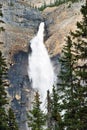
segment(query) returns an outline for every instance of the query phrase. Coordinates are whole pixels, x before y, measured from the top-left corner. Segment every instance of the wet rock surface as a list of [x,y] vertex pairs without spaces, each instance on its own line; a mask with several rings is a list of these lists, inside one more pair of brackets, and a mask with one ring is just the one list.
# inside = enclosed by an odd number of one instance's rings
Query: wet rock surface
[[3,52],[3,54],[6,58],[9,69],[8,74],[10,82],[10,85],[8,89],[9,94],[11,98],[11,105],[14,110],[15,113],[17,118],[20,130],[27,130],[26,119],[26,112],[30,109],[31,105],[31,99],[33,99],[33,95],[34,91],[31,86],[31,82],[29,79],[27,71],[28,61],[28,56],[30,52],[29,46],[29,42],[32,37],[36,34],[38,26],[39,25],[41,21],[45,21],[45,44],[51,57],[51,60],[54,67],[54,70],[56,74],[57,75],[59,71],[59,64],[58,59],[60,55],[65,36],[66,36],[71,29],[75,31],[76,25],[75,27],[76,23],[77,20],[81,20],[80,8],[83,3],[83,2],[74,4],[69,8],[68,9],[68,5],[62,5],[59,7],[47,8],[42,12],[40,12],[36,9],[31,8],[28,3],[29,2],[23,2],[20,0],[12,0],[13,3],[10,3],[10,0],[1,0],[0,3],[3,3],[3,10],[2,8],[3,14],[3,18],[1,18],[6,23],[1,25],[5,28],[5,32],[1,34],[0,39],[0,40],[4,41],[4,45],[0,45],[0,50],[4,51]]

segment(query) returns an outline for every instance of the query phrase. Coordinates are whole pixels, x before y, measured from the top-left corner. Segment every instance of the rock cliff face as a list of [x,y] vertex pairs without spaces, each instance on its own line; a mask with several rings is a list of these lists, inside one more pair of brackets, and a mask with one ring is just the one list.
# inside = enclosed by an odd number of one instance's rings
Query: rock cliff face
[[31,87],[31,85],[28,76],[27,70],[28,62],[28,58],[29,50],[28,48],[29,44],[29,40],[33,37],[37,30],[38,26],[43,19],[43,18],[40,12],[31,8],[27,6],[27,8],[23,3],[17,2],[15,2],[14,5],[9,4],[6,0],[5,3],[3,5],[3,21],[6,23],[1,25],[4,26],[5,30],[6,31],[1,34],[1,40],[4,41],[4,44],[0,46],[0,49],[3,50],[3,54],[6,58],[9,69],[8,72],[8,76],[10,81],[10,85],[8,89],[9,96],[11,103],[10,103],[16,115],[20,130],[27,130],[26,117],[26,111],[28,111],[30,109],[31,105],[31,100],[33,97],[33,90]]
[[[9,4],[10,3],[6,0],[5,0],[3,6],[3,12],[4,16],[3,20],[4,20],[6,24],[2,25],[5,27],[5,33],[1,35],[3,35],[2,40],[4,40],[4,46],[1,47],[3,47],[4,55],[8,57],[10,63],[11,58],[13,55],[15,53],[20,50],[28,51],[27,50],[29,41],[35,34],[37,30],[38,26],[41,21],[45,21],[46,26],[45,39],[45,43],[48,49],[50,55],[55,55],[61,52],[62,44],[64,43],[64,39],[70,30],[75,30],[76,26],[76,22],[81,20],[81,16],[80,11],[81,6],[84,2],[82,0],[82,2],[71,4],[69,7],[69,3],[61,5],[58,7],[47,8],[42,12],[38,12],[40,11],[32,9],[29,5],[25,4],[28,1],[26,0],[11,0],[13,1],[13,5]],[[3,1],[1,0],[2,2],[3,4]],[[33,2],[35,0],[31,1]]]
[[43,12],[43,16],[46,18],[46,22],[48,34],[48,38],[45,43],[46,44],[50,54],[55,55],[56,55],[56,54],[61,52],[62,46],[64,43],[65,38],[68,34],[70,31],[70,30],[74,31],[76,28],[76,22],[81,20],[82,16],[81,18],[80,10],[81,6],[83,3],[82,1],[81,3],[77,3],[71,4],[69,3],[61,5],[58,7],[48,8],[50,7],[46,8]]
[[9,69],[8,74],[10,82],[10,85],[8,89],[9,95],[10,95],[11,105],[14,110],[19,124],[20,130],[27,130],[26,119],[26,111],[31,107],[30,102],[33,94],[33,89],[31,88],[31,84],[29,80],[27,71],[28,61],[29,47],[29,43],[30,39],[34,36],[37,31],[38,26],[41,21],[45,21],[46,28],[45,29],[45,44],[51,57],[53,65],[54,65],[54,70],[57,70],[57,74],[58,72],[58,67],[59,67],[58,63],[58,59],[59,55],[61,52],[62,46],[64,43],[65,36],[69,33],[70,30],[75,30],[76,26],[76,22],[81,20],[81,16],[80,11],[81,6],[84,2],[83,1],[78,3],[70,4],[72,5],[66,4],[60,5],[59,7],[47,8],[42,12],[38,12],[40,11],[31,8],[29,2],[34,2],[38,7],[42,2],[43,1],[39,0],[37,4],[36,0],[29,1],[27,0],[5,0],[1,0],[0,3],[3,3],[3,10],[2,8],[3,14],[3,19],[5,23],[0,26],[4,26],[5,30],[5,32],[0,34],[0,40],[4,41],[4,45],[0,45],[0,49],[3,51],[3,55],[6,57]]

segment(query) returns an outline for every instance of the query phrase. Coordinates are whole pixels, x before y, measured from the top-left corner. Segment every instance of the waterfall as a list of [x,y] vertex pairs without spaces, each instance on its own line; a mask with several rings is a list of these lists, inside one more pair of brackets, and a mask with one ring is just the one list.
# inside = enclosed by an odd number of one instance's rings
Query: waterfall
[[41,106],[43,110],[45,103],[47,94],[47,90],[51,91],[50,92],[52,91],[52,87],[54,82],[54,74],[53,67],[50,60],[47,50],[43,42],[44,34],[44,22],[41,22],[39,26],[39,29],[36,36],[30,41],[30,44],[31,52],[28,57],[28,64],[29,62],[28,69],[28,74],[30,79],[32,83],[32,87],[36,90],[38,90],[41,98],[42,104],[42,106]]

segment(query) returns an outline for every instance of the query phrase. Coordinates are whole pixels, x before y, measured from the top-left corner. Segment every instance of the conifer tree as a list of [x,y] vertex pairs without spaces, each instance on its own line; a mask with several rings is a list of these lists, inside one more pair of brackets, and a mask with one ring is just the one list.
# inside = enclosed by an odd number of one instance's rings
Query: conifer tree
[[9,130],[18,130],[18,128],[15,116],[13,111],[10,107],[8,113],[8,124]]
[[58,87],[58,92],[61,92],[60,98],[62,99],[62,103],[60,104],[61,110],[65,110],[65,112],[63,115],[63,124],[65,129],[66,127],[66,130],[86,130],[87,128],[87,0],[86,1],[85,5],[82,6],[81,11],[83,18],[81,22],[77,22],[77,29],[75,32],[71,32],[71,36],[69,37],[67,37],[67,44],[64,46],[60,62],[61,64],[61,69],[59,77],[60,81],[60,83],[58,83],[59,89]]
[[5,91],[5,87],[6,83],[4,80],[6,77],[7,66],[5,62],[5,58],[3,57],[1,51],[0,53],[0,107],[3,107],[6,103],[7,105],[7,95]]
[[[5,110],[5,106],[7,103],[7,95],[5,91],[5,87],[6,83],[5,84],[4,80],[6,77],[6,73],[7,67],[5,62],[5,58],[2,56],[2,52],[0,50],[0,130],[7,130],[8,129],[7,114]],[[2,17],[3,16],[1,8],[2,8],[2,6],[0,3],[0,16]],[[3,27],[0,27],[0,32],[5,30],[4,29]],[[0,21],[1,24],[3,21]],[[3,42],[0,42],[1,45]]]
[[59,112],[60,112],[59,100],[59,96],[57,92],[57,88],[54,86],[53,86],[51,100],[51,113],[52,127],[53,127],[52,130],[62,130],[62,125],[61,127],[62,120],[61,116]]
[[62,119],[60,113],[59,99],[57,91],[57,88],[53,86],[53,87],[51,95],[48,89],[47,94],[47,127],[48,129],[46,130],[63,130],[62,123]]
[[[59,80],[58,87],[58,93],[60,93],[59,98],[61,101],[59,107],[60,105],[60,111],[61,111],[63,118],[62,116],[63,120],[62,124],[65,130],[66,127],[66,130],[73,130],[77,129],[77,125],[76,124],[78,124],[78,121],[76,119],[76,111],[75,109],[77,105],[77,101],[75,97],[75,93],[76,95],[74,88],[75,90],[75,83],[74,83],[76,79],[75,75],[74,74],[74,67],[76,63],[75,64],[76,60],[74,54],[73,56],[73,51],[72,49],[73,45],[72,40],[70,36],[67,36],[67,39],[62,51],[62,54],[60,60],[61,67],[59,77],[58,75]],[[75,126],[74,125],[75,123]]]
[[36,92],[33,103],[33,107],[32,110],[29,111],[28,116],[28,124],[31,129],[32,130],[45,130],[45,127],[44,129],[46,118],[45,120],[45,115],[41,109],[40,107],[41,103],[40,100],[40,96],[38,92]]
[[51,105],[52,107],[51,96],[49,90],[47,92],[47,119],[46,117],[47,121],[47,130],[52,130],[52,113],[51,112],[52,108]]
[[[9,86],[8,85],[7,81],[6,83],[7,75],[7,68],[6,61],[4,60],[6,60],[2,54],[1,49],[0,52],[0,130],[19,130],[17,129],[11,129],[11,127],[9,125],[10,122],[14,122],[14,127],[16,128],[15,120],[11,110],[10,108],[9,112],[7,111],[6,107],[7,103],[8,105],[7,94],[5,90],[5,87]],[[0,3],[0,15],[2,18],[3,15],[2,10],[2,6]],[[0,32],[4,31],[6,30],[2,27],[0,27]],[[3,20],[0,20],[0,23],[4,23]],[[2,44],[4,43],[0,41],[0,44]],[[11,114],[13,116],[11,119]],[[9,117],[9,122],[8,120]]]
[[87,128],[87,0],[86,1],[85,6],[84,4],[81,8],[82,17],[83,15],[82,21],[78,22],[77,23],[77,29],[76,31],[71,33],[72,36],[74,41],[74,45],[75,55],[77,60],[77,64],[75,70],[75,74],[77,78],[77,82],[76,84],[77,90],[76,88],[77,93],[78,105],[78,116],[79,124],[80,128],[78,129],[82,130],[86,130]]
[[7,130],[8,125],[7,120],[7,115],[5,110],[5,106],[7,103],[7,95],[5,91],[4,83],[3,79],[5,75],[6,70],[6,66],[3,56],[2,58],[2,54],[0,51],[0,130]]

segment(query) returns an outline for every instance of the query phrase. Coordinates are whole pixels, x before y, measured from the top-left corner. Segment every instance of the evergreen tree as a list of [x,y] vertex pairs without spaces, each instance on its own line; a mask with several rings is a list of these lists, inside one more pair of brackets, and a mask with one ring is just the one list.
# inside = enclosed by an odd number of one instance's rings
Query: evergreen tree
[[[2,53],[0,50],[0,130],[7,130],[8,129],[7,114],[5,110],[5,106],[7,103],[7,95],[5,91],[5,87],[6,83],[4,80],[6,77],[6,72],[7,68],[4,57],[3,58]],[[0,3],[0,16],[3,16],[1,8],[2,8],[2,6]],[[0,27],[0,32],[5,30],[4,29],[3,27]],[[1,21],[0,21],[1,24],[3,22]],[[3,42],[0,42],[1,45]]]
[[8,124],[9,130],[18,130],[18,128],[15,116],[13,110],[10,108],[8,112]]
[[60,83],[58,83],[58,94],[59,92],[61,93],[60,96],[61,100],[62,100],[60,104],[61,111],[63,111],[64,109],[65,113],[63,115],[63,124],[65,129],[66,127],[66,130],[86,130],[87,128],[87,0],[86,0],[86,4],[82,6],[81,11],[83,18],[81,22],[77,22],[77,29],[75,32],[71,32],[71,36],[68,36],[67,39],[66,43],[63,49],[61,59],[60,61],[61,65],[60,76],[59,74]]
[[51,96],[48,89],[47,94],[47,127],[48,129],[46,130],[63,130],[62,123],[62,119],[60,113],[59,99],[57,91],[57,88],[53,86],[52,92]]
[[52,128],[53,126],[52,130],[62,130],[62,126],[61,125],[62,121],[60,113],[59,114],[60,109],[59,102],[59,98],[56,87],[53,86],[51,100],[51,112],[52,126],[53,124]]
[[5,91],[5,87],[6,83],[4,80],[6,78],[6,74],[7,68],[4,57],[3,58],[1,51],[0,53],[0,107],[3,107],[6,103],[7,105],[7,95]]
[[51,107],[52,103],[50,93],[48,89],[47,94],[47,130],[52,130],[52,118],[51,113],[52,115],[51,111]]
[[0,130],[7,130],[8,123],[7,122],[7,115],[5,110],[5,106],[7,103],[7,95],[5,91],[4,83],[5,83],[3,80],[3,79],[5,75],[6,70],[6,66],[3,56],[2,58],[2,54],[0,51]]
[[86,99],[87,95],[87,0],[86,1],[85,5],[82,6],[81,11],[83,17],[82,20],[83,21],[77,22],[77,29],[76,31],[71,33],[72,37],[73,35],[74,45],[75,55],[77,60],[77,64],[75,70],[75,74],[77,78],[77,84],[76,82],[77,90],[76,88],[77,93],[78,105],[78,117],[80,128],[78,129],[82,130],[86,130],[87,128],[87,97]]
[[[8,85],[7,81],[6,83],[7,75],[7,67],[6,62],[4,56],[3,57],[1,50],[0,53],[0,130],[17,130],[19,129],[11,129],[12,127],[11,128],[10,123],[13,122],[14,126],[14,128],[16,128],[16,126],[14,116],[12,113],[11,109],[10,108],[9,113],[6,108],[7,103],[8,105],[7,94],[5,90],[5,87],[9,86]],[[0,3],[0,16],[2,17],[3,16],[2,11],[2,6]],[[0,32],[4,31],[6,30],[2,27],[0,27]],[[0,23],[4,23],[1,19],[0,22]],[[4,43],[0,41],[0,44],[2,44]],[[11,114],[13,116],[11,119]],[[9,122],[8,120],[9,118]]]
[[44,129],[46,118],[45,120],[45,115],[41,109],[40,108],[41,102],[40,101],[40,97],[38,92],[36,92],[33,103],[33,107],[32,110],[29,111],[28,116],[28,123],[29,127],[33,130],[45,130],[45,127]]
[[62,116],[63,120],[62,124],[65,130],[66,127],[66,130],[73,130],[77,129],[78,121],[77,119],[76,121],[76,111],[77,101],[75,95],[76,94],[75,91],[75,82],[76,78],[74,74],[74,67],[76,63],[76,59],[73,53],[73,45],[72,40],[70,36],[67,36],[67,39],[62,51],[62,54],[60,60],[61,67],[59,77],[58,75],[59,80],[58,87],[59,98],[61,100],[60,103],[60,110],[62,114],[63,118]]

